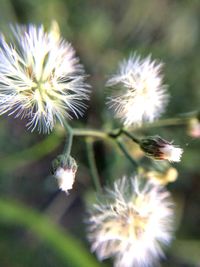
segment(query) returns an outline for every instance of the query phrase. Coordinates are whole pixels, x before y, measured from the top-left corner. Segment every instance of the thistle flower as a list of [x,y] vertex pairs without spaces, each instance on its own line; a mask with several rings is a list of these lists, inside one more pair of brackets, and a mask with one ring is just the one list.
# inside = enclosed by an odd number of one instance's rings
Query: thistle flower
[[48,32],[45,31],[43,26],[37,27],[33,25],[26,26],[17,26],[13,29],[13,44],[7,43],[3,35],[0,36],[0,94],[1,98],[0,103],[0,114],[8,113],[11,114],[15,113],[17,117],[25,117],[28,121],[27,126],[33,130],[38,127],[39,132],[47,133],[52,130],[55,124],[58,119],[61,123],[67,118],[72,118],[72,113],[77,117],[80,115],[85,107],[83,100],[88,99],[88,86],[84,83],[85,77],[83,67],[79,63],[79,59],[75,56],[75,52],[70,43],[60,37],[58,27],[54,27]]
[[61,155],[60,155],[53,161],[52,166],[52,171],[54,175],[58,182],[59,188],[67,193],[68,193],[68,190],[72,189],[75,180],[75,176],[77,169],[77,165],[75,159],[71,157],[72,156],[66,158],[65,156]]
[[167,160],[171,162],[179,162],[181,158],[183,151],[183,149],[173,145],[172,142],[167,141],[158,136],[152,136],[154,137],[150,137],[140,140],[140,148],[144,151],[146,155],[153,158],[157,160]]
[[131,178],[130,182],[126,177],[114,183],[114,190],[107,190],[107,194],[104,196],[105,204],[101,203],[94,205],[93,210],[89,219],[89,231],[88,238],[92,244],[91,250],[96,252],[97,256],[101,260],[111,257],[115,258],[114,265],[116,267],[142,267],[153,266],[158,259],[158,258],[164,256],[161,245],[168,245],[172,237],[173,219],[173,209],[169,194],[163,187],[153,184],[148,181],[145,186],[141,188],[141,184],[138,184],[139,180]]
[[134,124],[140,124],[145,121],[152,121],[160,116],[164,110],[166,105],[168,101],[168,96],[166,90],[166,85],[163,84],[163,77],[161,73],[162,68],[163,64],[151,59],[151,55],[146,58],[142,59],[135,54],[128,59],[129,60],[124,60],[119,66],[118,73],[112,77],[107,81],[107,86],[114,86],[119,84],[119,89],[113,90],[112,95],[108,99],[108,105],[115,110],[115,114],[117,118],[121,119],[125,126],[130,126]]

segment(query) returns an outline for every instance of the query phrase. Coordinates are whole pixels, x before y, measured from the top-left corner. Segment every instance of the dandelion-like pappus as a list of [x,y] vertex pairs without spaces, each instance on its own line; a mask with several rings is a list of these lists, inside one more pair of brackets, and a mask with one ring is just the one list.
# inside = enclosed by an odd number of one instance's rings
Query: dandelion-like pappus
[[114,183],[114,190],[107,189],[107,193],[104,197],[104,201],[94,205],[89,218],[89,230],[88,238],[92,245],[91,247],[92,251],[95,251],[99,259],[102,260],[110,257],[114,257],[114,267],[130,267],[153,266],[159,257],[163,256],[162,246],[169,244],[172,237],[173,223],[173,206],[170,199],[170,195],[162,186],[153,184],[148,181],[145,185],[141,186],[139,178],[131,179],[124,178]]
[[82,66],[79,62],[79,59],[75,56],[75,52],[70,43],[60,37],[58,26],[54,22],[54,26],[49,32],[45,32],[43,25],[38,27],[33,25],[23,26],[17,26],[12,28],[13,34],[13,42],[9,44],[1,34],[0,40],[0,114],[9,113],[28,120],[27,126],[33,130],[36,128],[41,132],[47,133],[51,131],[57,119],[62,123],[67,118],[71,118],[73,113],[77,117],[81,115],[85,107],[84,100],[88,99],[88,87],[85,83],[85,74]]
[[160,117],[163,112],[168,101],[168,94],[166,89],[166,85],[163,84],[163,77],[161,73],[163,64],[151,59],[151,55],[146,58],[142,59],[135,54],[128,59],[129,60],[124,60],[119,66],[118,73],[112,76],[107,82],[107,86],[112,87],[118,85],[118,88],[113,88],[111,95],[108,99],[108,104],[110,108],[114,109],[116,117],[122,120],[125,126],[129,126],[142,123],[146,121],[152,122],[156,118]]

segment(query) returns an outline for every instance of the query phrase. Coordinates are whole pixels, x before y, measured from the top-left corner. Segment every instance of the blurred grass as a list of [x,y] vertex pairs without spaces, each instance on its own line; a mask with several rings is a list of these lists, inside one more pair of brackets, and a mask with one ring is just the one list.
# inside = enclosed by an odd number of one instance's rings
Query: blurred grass
[[79,241],[74,238],[68,233],[60,229],[55,225],[46,217],[33,210],[22,205],[9,200],[0,199],[0,222],[2,223],[15,225],[22,226],[35,233],[37,237],[45,242],[55,250],[58,254],[69,266],[78,267],[96,267],[100,266],[93,257],[83,246]]
[[0,162],[0,166],[1,172],[5,172],[9,173],[14,171],[17,168],[23,167],[29,164],[39,160],[53,152],[56,148],[58,148],[60,144],[63,140],[64,133],[59,132],[54,132],[43,139],[43,140],[28,148],[23,150],[4,157],[2,158]]

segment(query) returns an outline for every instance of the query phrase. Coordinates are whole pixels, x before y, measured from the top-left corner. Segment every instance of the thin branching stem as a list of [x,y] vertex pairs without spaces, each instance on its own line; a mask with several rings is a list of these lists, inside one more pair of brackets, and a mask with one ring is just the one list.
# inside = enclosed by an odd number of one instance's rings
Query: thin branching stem
[[115,139],[124,134],[133,140],[134,142],[139,143],[139,139],[137,137],[129,133],[131,132],[138,129],[144,130],[149,128],[160,127],[167,127],[179,125],[183,125],[187,124],[190,119],[195,118],[198,116],[199,112],[197,111],[192,111],[187,113],[181,114],[174,118],[161,119],[154,122],[148,123],[144,123],[144,124],[140,126],[136,126],[128,128],[118,128],[108,131],[99,130],[95,129],[90,129],[74,128],[73,131],[73,135],[76,136],[82,136],[87,137],[87,136],[95,138],[106,139],[111,139],[109,138]]
[[182,126],[186,125],[191,118],[187,117],[188,118],[180,118],[176,117],[178,118],[170,118],[156,121],[151,123],[147,123],[141,126],[140,125],[140,129],[144,129],[160,127],[166,127],[173,126],[184,125]]
[[127,149],[121,140],[117,139],[115,141],[119,148],[123,153],[129,160],[133,165],[135,168],[137,172],[138,166],[138,164],[129,153]]
[[109,137],[113,138],[113,139],[117,138],[122,134],[123,130],[123,128],[117,128],[119,129],[115,129],[113,130],[108,133]]
[[66,122],[65,121],[64,126],[67,132],[66,142],[63,150],[63,154],[67,157],[70,156],[72,146],[73,142],[73,130],[70,125]]
[[89,165],[91,174],[94,184],[95,187],[98,193],[101,193],[102,189],[101,188],[100,180],[96,164],[94,152],[93,142],[93,138],[89,137],[87,137],[86,140],[86,144],[88,160]]
[[134,142],[137,144],[140,144],[140,139],[136,137],[136,136],[124,129],[122,129],[122,133],[128,137]]
[[189,112],[177,115],[177,117],[171,118],[161,119],[150,123],[146,123],[141,126],[136,127],[132,128],[131,129],[131,130],[140,129],[145,129],[159,127],[163,127],[183,125],[183,126],[187,124],[188,122],[189,121],[194,118],[198,118],[200,114],[200,112],[198,111],[191,111]]
[[98,174],[94,157],[93,144],[93,139],[101,139],[105,141],[114,141],[118,146],[123,153],[131,162],[137,169],[138,165],[129,153],[122,141],[118,138],[123,134],[129,138],[135,143],[140,144],[140,139],[130,132],[139,129],[144,130],[150,128],[161,127],[181,125],[186,125],[190,119],[199,117],[199,111],[193,111],[187,113],[178,115],[176,118],[171,118],[159,120],[151,123],[146,123],[139,127],[133,127],[128,129],[124,128],[120,128],[107,131],[92,129],[73,128],[65,121],[63,124],[68,134],[67,135],[66,142],[63,153],[67,156],[70,156],[74,136],[81,137],[86,137],[88,154],[88,158],[91,169],[91,173],[93,177],[94,183],[98,191],[102,190],[101,189]]
[[73,135],[76,136],[90,137],[104,139],[108,139],[109,137],[108,133],[100,130],[90,129],[74,128],[73,131]]

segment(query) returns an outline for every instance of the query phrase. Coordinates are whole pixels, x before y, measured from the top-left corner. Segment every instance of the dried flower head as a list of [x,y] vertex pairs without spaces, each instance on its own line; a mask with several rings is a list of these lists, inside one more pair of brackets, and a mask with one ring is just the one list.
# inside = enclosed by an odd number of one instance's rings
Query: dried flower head
[[58,27],[54,22],[54,27],[48,32],[45,31],[43,26],[37,27],[33,25],[23,26],[17,26],[13,29],[13,43],[11,44],[6,41],[2,34],[0,38],[0,94],[1,98],[0,103],[0,114],[7,113],[11,114],[15,113],[17,117],[24,117],[28,119],[27,127],[33,129],[38,128],[39,132],[47,133],[52,130],[57,119],[62,123],[67,118],[71,118],[71,112],[77,117],[82,114],[82,111],[85,107],[83,100],[88,99],[88,86],[84,83],[85,77],[83,67],[79,63],[79,59],[75,56],[75,52],[70,43],[60,37]]
[[173,221],[173,209],[169,194],[163,187],[153,184],[148,181],[141,189],[141,184],[138,184],[139,180],[124,178],[114,183],[114,190],[107,190],[107,195],[103,197],[107,202],[94,205],[93,210],[89,219],[89,232],[88,237],[92,245],[91,249],[96,252],[97,256],[101,260],[111,257],[115,258],[114,266],[119,267],[131,267],[154,266],[154,264],[163,254],[162,245],[168,245],[172,237]]
[[75,177],[77,169],[77,165],[75,159],[71,157],[72,156],[66,158],[65,156],[61,155],[60,155],[53,161],[52,166],[52,170],[54,175],[58,182],[59,188],[67,193],[68,193],[68,190],[72,189],[75,179]]
[[145,152],[146,156],[152,157],[153,158],[157,160],[167,160],[171,162],[178,162],[182,159],[181,158],[183,151],[183,149],[173,145],[172,142],[167,141],[158,136],[154,136],[152,137],[148,137],[144,139],[140,140],[140,148]]
[[163,85],[163,77],[161,74],[163,64],[156,61],[151,60],[151,55],[146,58],[142,59],[135,54],[128,59],[129,60],[124,60],[119,66],[118,73],[109,79],[106,86],[113,86],[119,84],[119,88],[112,91],[112,96],[110,96],[108,102],[109,106],[115,110],[115,115],[123,121],[124,125],[129,126],[135,124],[140,124],[145,121],[152,121],[160,116],[164,110],[166,105],[168,101],[168,95],[166,91],[166,85]]

